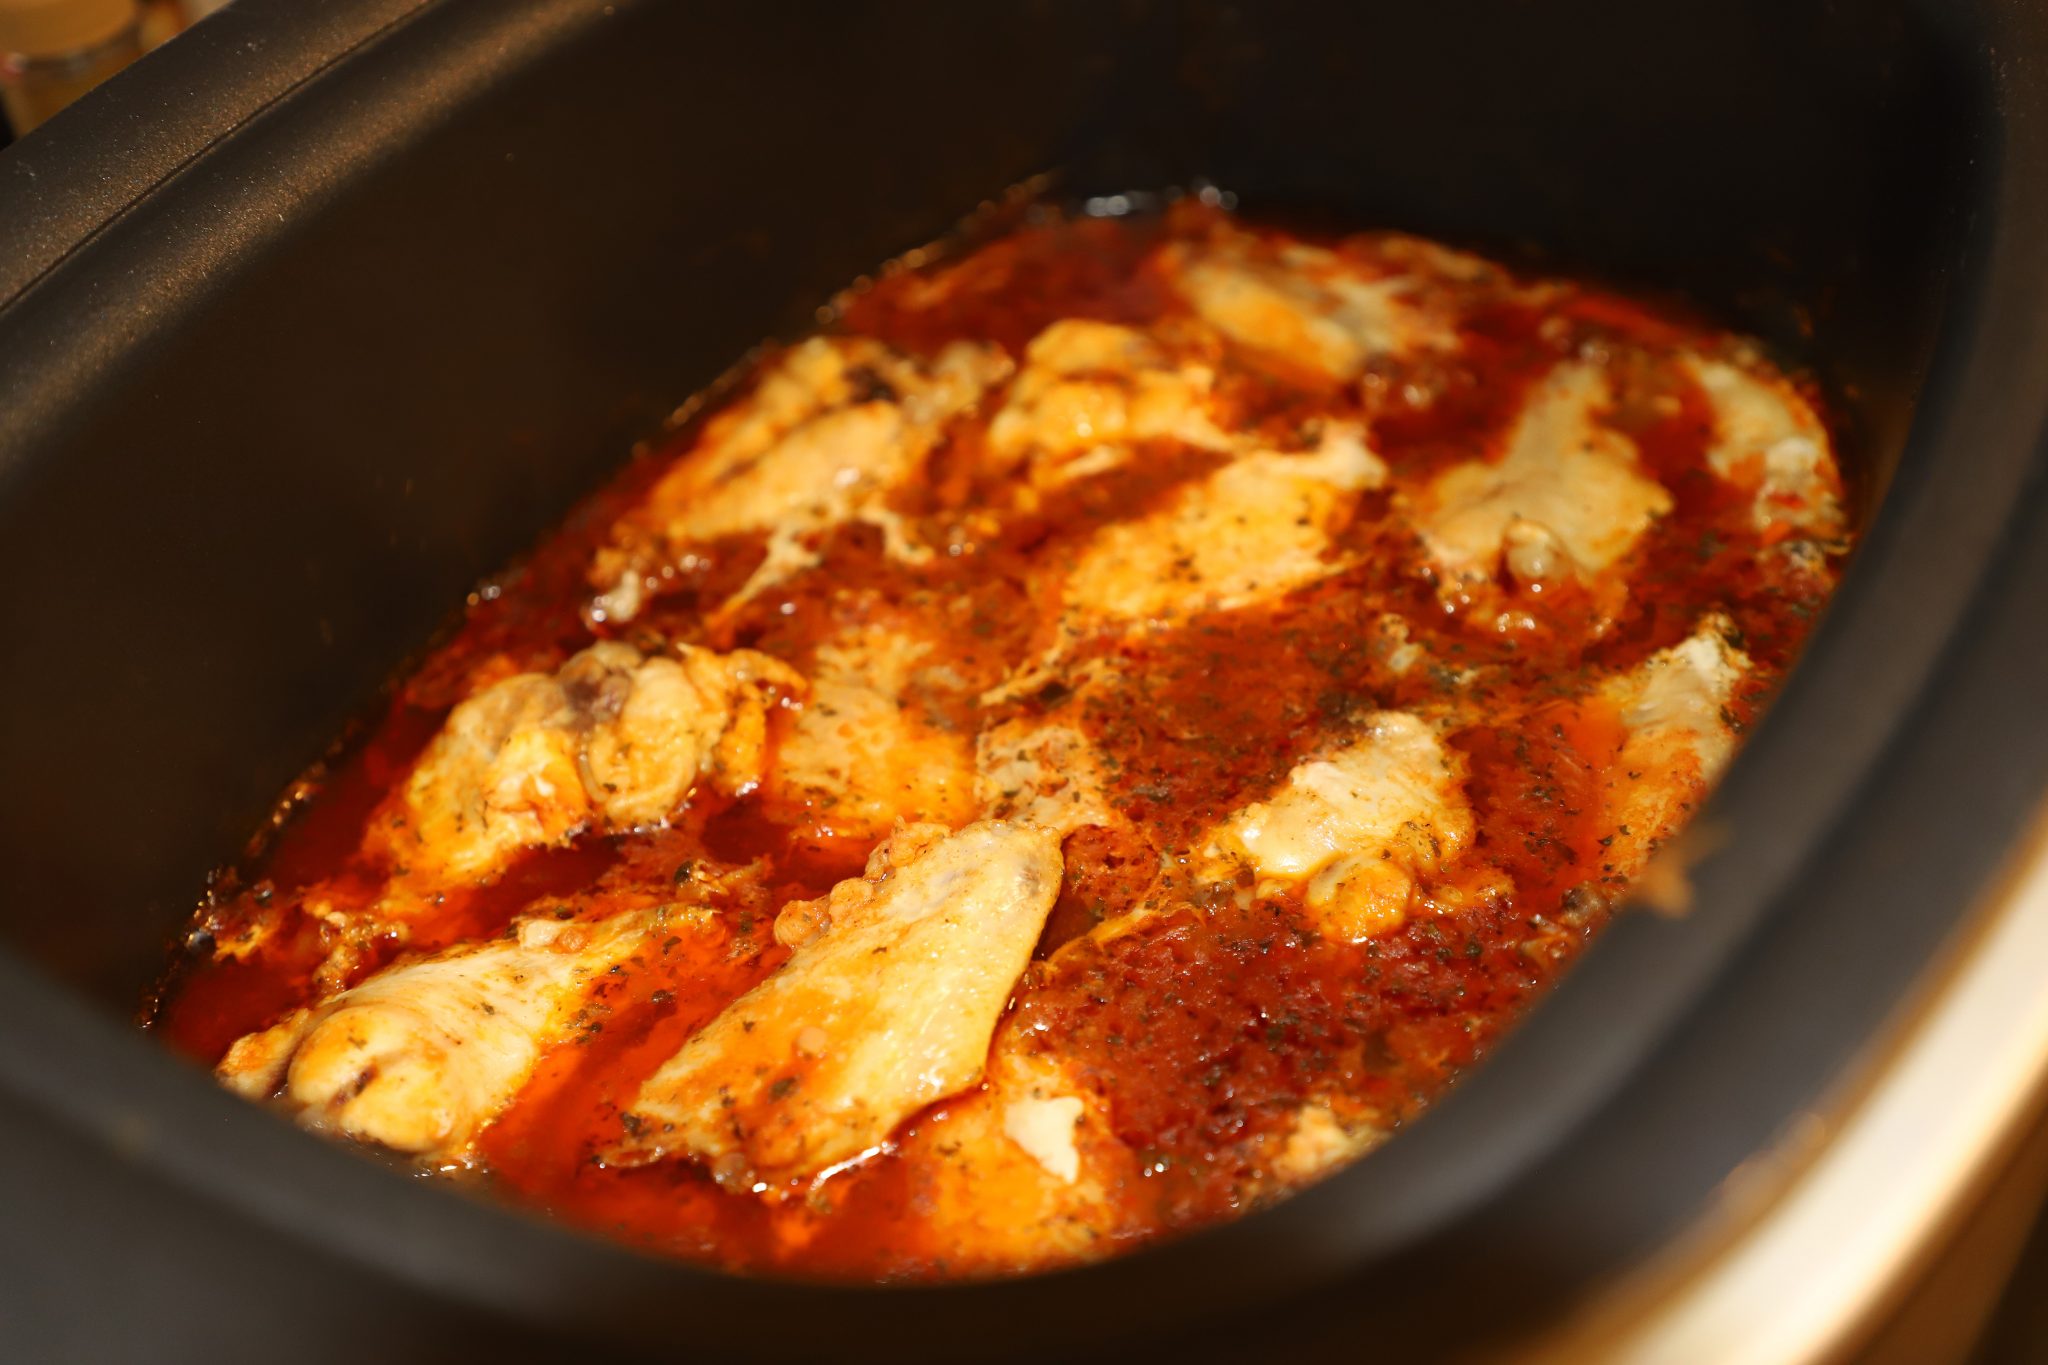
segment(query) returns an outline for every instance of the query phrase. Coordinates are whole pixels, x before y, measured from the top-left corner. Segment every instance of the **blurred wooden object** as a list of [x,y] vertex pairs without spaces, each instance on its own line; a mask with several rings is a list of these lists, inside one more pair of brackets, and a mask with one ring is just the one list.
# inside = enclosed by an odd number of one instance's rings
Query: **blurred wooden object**
[[25,134],[143,53],[142,14],[136,0],[0,0],[0,100],[15,136]]
[[226,6],[229,0],[0,0],[0,108],[4,108],[6,128],[0,130],[0,148],[44,121],[143,54],[170,40],[196,21]]

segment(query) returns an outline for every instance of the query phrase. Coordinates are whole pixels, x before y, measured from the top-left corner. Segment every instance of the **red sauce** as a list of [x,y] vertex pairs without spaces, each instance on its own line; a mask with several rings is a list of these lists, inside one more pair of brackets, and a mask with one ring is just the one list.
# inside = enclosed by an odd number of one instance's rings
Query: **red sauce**
[[[1589,287],[1560,283],[1540,306],[1476,283],[1453,351],[1332,386],[1234,352],[1218,360],[1216,393],[1231,423],[1281,440],[1325,419],[1360,420],[1401,487],[1462,461],[1496,457],[1531,385],[1558,361],[1594,350],[1613,357],[1614,425],[1673,498],[1620,569],[1629,587],[1619,606],[1569,585],[1538,592],[1503,583],[1498,615],[1447,598],[1395,497],[1367,493],[1336,537],[1356,566],[1273,602],[1083,646],[1143,685],[1079,698],[1063,683],[1017,700],[993,719],[1067,707],[1109,766],[1121,824],[1068,839],[1065,884],[1005,1030],[1042,1033],[1103,1103],[1136,1173],[1115,1192],[1112,1245],[1203,1225],[1271,1195],[1261,1170],[1305,1099],[1336,1090],[1393,1130],[1479,1059],[1606,918],[1602,793],[1623,729],[1593,685],[1691,633],[1706,610],[1726,612],[1756,667],[1732,712],[1744,724],[1790,664],[1833,579],[1764,554],[1747,493],[1706,469],[1713,414],[1697,387],[1645,359],[1682,347],[1725,353],[1733,340],[1690,318]],[[462,619],[346,755],[306,777],[252,856],[222,882],[153,1017],[165,1040],[204,1063],[310,997],[327,943],[308,898],[370,898],[389,872],[371,832],[391,816],[408,768],[456,701],[490,680],[555,664],[602,634],[766,649],[802,668],[846,612],[900,610],[943,623],[948,663],[976,690],[996,684],[1044,647],[1053,623],[1033,570],[1107,525],[1162,505],[1222,457],[1166,446],[969,536],[960,529],[987,491],[975,471],[982,423],[968,422],[931,456],[926,478],[895,500],[928,543],[970,546],[915,567],[889,560],[873,527],[850,525],[821,540],[823,564],[710,627],[702,618],[760,563],[759,536],[707,545],[627,629],[592,620],[590,564],[613,522],[694,439],[692,426],[669,435],[521,564],[473,596]],[[665,831],[526,855],[496,880],[451,894],[416,923],[408,951],[496,933],[518,913],[585,917],[706,887],[707,913],[608,976],[578,1035],[549,1053],[512,1108],[484,1131],[476,1177],[513,1199],[653,1248],[741,1267],[865,1277],[946,1274],[915,1175],[888,1153],[779,1199],[725,1191],[684,1160],[624,1171],[598,1161],[638,1083],[707,1021],[786,958],[768,931],[777,907],[857,872],[870,845],[802,812],[697,794]],[[1171,868],[1228,812],[1271,791],[1319,742],[1379,708],[1438,708],[1455,698],[1474,718],[1449,730],[1477,827],[1469,859],[1504,876],[1507,894],[1448,872],[1399,929],[1357,944],[1325,938],[1296,894],[1196,886]],[[1161,241],[1210,231],[1210,216],[1188,208],[1156,219],[1035,221],[951,266],[893,269],[843,303],[838,326],[926,356],[955,339],[994,340],[1015,356],[1051,321],[1080,316],[1149,326],[1188,313],[1155,262]],[[1374,623],[1397,614],[1429,664],[1396,669]],[[1158,913],[1140,932],[1087,942],[1097,926],[1143,904]],[[1365,235],[1340,246],[1354,260],[1394,260],[1404,239]],[[905,1125],[906,1141],[947,1112],[944,1104]],[[356,976],[390,959],[387,944],[364,957]]]

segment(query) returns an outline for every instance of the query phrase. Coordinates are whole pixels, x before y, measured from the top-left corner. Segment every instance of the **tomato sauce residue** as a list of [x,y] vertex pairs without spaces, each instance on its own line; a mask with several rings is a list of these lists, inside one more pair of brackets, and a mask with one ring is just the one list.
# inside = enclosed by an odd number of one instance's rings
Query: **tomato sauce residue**
[[[939,626],[940,658],[970,697],[1023,673],[1064,637],[1050,564],[1068,563],[1105,528],[1160,510],[1228,462],[1226,454],[1160,440],[1131,460],[995,510],[984,449],[1000,389],[955,425],[889,507],[936,554],[913,561],[888,554],[881,526],[853,520],[813,535],[814,564],[736,610],[713,612],[764,562],[763,536],[740,535],[697,547],[628,625],[594,612],[593,564],[617,521],[698,438],[694,422],[667,435],[518,566],[473,593],[457,628],[399,686],[364,735],[293,788],[275,820],[205,904],[150,1018],[166,1042],[210,1066],[240,1037],[411,954],[501,934],[521,915],[590,920],[626,907],[676,906],[669,930],[604,975],[571,1036],[555,1043],[455,1177],[650,1249],[742,1268],[875,1279],[997,1273],[1091,1256],[1235,1215],[1302,1182],[1282,1175],[1310,1106],[1354,1137],[1395,1132],[1480,1058],[1601,926],[1627,887],[1614,869],[1613,784],[1632,722],[1609,683],[1690,636],[1710,612],[1751,663],[1721,717],[1740,732],[1789,667],[1833,584],[1846,538],[1778,555],[1786,531],[1753,515],[1762,468],[1710,469],[1717,413],[1702,387],[1662,360],[1677,351],[1761,362],[1706,323],[1599,289],[1455,264],[1436,283],[1457,297],[1454,343],[1370,360],[1335,381],[1236,345],[1205,341],[1219,422],[1295,450],[1335,422],[1357,423],[1390,479],[1354,497],[1330,529],[1332,572],[1280,596],[1066,643],[1059,677],[931,720],[939,728],[1058,716],[1100,756],[1115,820],[1070,835],[1060,895],[999,1032],[999,1044],[1055,1056],[1093,1114],[1088,1243],[1032,1244],[1028,1225],[987,1241],[944,1230],[946,1134],[975,1121],[972,1091],[908,1119],[889,1149],[804,1184],[728,1190],[686,1159],[620,1169],[603,1161],[638,1085],[720,1011],[789,958],[771,932],[777,909],[858,874],[876,839],[814,810],[700,788],[662,828],[526,852],[499,874],[436,896],[404,940],[374,937],[336,958],[333,904],[366,905],[399,870],[379,836],[414,764],[460,699],[519,671],[547,671],[597,639],[766,650],[804,671],[848,612],[902,613]],[[1430,718],[1456,766],[1473,825],[1463,856],[1420,878],[1402,923],[1354,941],[1327,931],[1300,887],[1206,881],[1194,871],[1218,822],[1279,790],[1296,766],[1393,709]],[[1414,511],[1419,488],[1465,462],[1498,460],[1532,391],[1561,362],[1600,362],[1615,390],[1602,419],[1670,498],[1618,564],[1587,581],[1455,583],[1435,568]],[[1085,317],[1181,336],[1194,324],[1161,251],[1217,231],[1216,211],[1187,202],[1163,215],[1106,220],[1041,214],[967,253],[892,268],[841,301],[834,327],[927,359],[957,340],[996,343],[1014,360],[1052,322]],[[1395,272],[1429,248],[1389,233],[1323,243],[1370,275]],[[1085,686],[1091,665],[1127,684]]]

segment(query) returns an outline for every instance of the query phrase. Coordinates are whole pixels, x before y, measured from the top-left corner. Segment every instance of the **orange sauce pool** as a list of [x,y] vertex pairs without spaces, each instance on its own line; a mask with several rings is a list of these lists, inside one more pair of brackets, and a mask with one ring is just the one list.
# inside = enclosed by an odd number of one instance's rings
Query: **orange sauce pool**
[[[1754,664],[1727,715],[1742,730],[1789,667],[1833,580],[1766,556],[1746,498],[1705,467],[1714,418],[1698,388],[1659,381],[1637,395],[1624,366],[1610,419],[1673,499],[1623,563],[1629,590],[1620,605],[1580,588],[1514,592],[1515,626],[1447,601],[1390,492],[1366,492],[1336,536],[1352,567],[1274,601],[1084,647],[1143,685],[1091,696],[1079,711],[1088,740],[1108,759],[1119,823],[1069,837],[1064,887],[1002,1029],[1019,1039],[1056,1040],[1062,1062],[1099,1097],[1127,1161],[1102,1222],[1102,1252],[1228,1217],[1272,1195],[1261,1174],[1283,1127],[1307,1098],[1334,1090],[1393,1132],[1473,1065],[1603,924],[1617,895],[1600,796],[1623,726],[1592,685],[1685,637],[1705,610],[1725,612]],[[309,894],[364,896],[388,873],[364,835],[454,703],[485,681],[558,663],[597,638],[762,649],[804,667],[848,604],[906,610],[944,623],[948,666],[985,688],[1033,655],[1048,609],[1032,573],[1048,554],[1169,498],[1219,457],[1168,448],[983,525],[966,552],[905,565],[863,524],[825,533],[821,565],[708,625],[705,614],[760,563],[759,536],[706,546],[626,628],[592,620],[589,563],[614,521],[695,438],[687,426],[661,441],[520,564],[473,594],[454,633],[402,682],[364,736],[293,789],[271,832],[205,904],[150,1018],[161,1038],[204,1064],[313,995],[327,932],[304,908]],[[638,1084],[711,1017],[787,958],[769,931],[777,908],[857,873],[872,844],[798,811],[700,793],[664,829],[530,853],[489,884],[455,890],[416,930],[407,952],[496,934],[517,914],[580,916],[700,894],[711,911],[606,978],[576,1034],[549,1052],[510,1109],[486,1129],[469,1179],[568,1221],[664,1252],[745,1268],[864,1278],[929,1277],[1020,1268],[961,1254],[930,1226],[931,1189],[901,1153],[959,1097],[909,1119],[890,1151],[797,1189],[728,1192],[686,1160],[618,1170],[599,1160]],[[1449,731],[1478,828],[1470,857],[1506,876],[1513,893],[1488,899],[1430,885],[1448,907],[1356,944],[1323,936],[1297,894],[1195,894],[1162,873],[1226,813],[1271,791],[1323,736],[1371,710],[1438,707],[1455,691],[1474,718]],[[1362,422],[1398,488],[1497,451],[1532,382],[1566,357],[1726,350],[1731,339],[1696,320],[1584,285],[1559,283],[1537,305],[1475,292],[1452,353],[1335,384],[1225,354],[1214,392],[1235,429],[1281,436],[1335,418]],[[1214,211],[1187,205],[1155,218],[1032,220],[958,261],[892,271],[842,301],[835,326],[926,357],[955,339],[993,341],[1015,356],[1051,321],[1081,316],[1151,328],[1188,310],[1156,265],[1159,244],[1206,231]],[[933,453],[923,478],[894,502],[931,543],[945,543],[986,497],[973,461],[987,409]],[[1369,626],[1391,611],[1434,663],[1396,671]],[[998,706],[984,720],[1047,712],[1071,700],[1056,682]],[[1152,899],[1159,914],[1142,932],[1091,942],[1091,929]],[[1359,260],[1397,251],[1401,239],[1371,234],[1337,244]],[[252,954],[225,951],[260,926],[274,930]],[[399,951],[388,943],[356,967],[358,980]]]

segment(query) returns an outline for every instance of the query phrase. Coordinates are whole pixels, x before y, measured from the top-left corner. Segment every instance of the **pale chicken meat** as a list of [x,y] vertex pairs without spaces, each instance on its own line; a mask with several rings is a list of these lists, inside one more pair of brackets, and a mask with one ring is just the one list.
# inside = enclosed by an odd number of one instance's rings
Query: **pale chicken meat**
[[1840,482],[1825,429],[1807,401],[1783,377],[1765,377],[1728,361],[1687,355],[1682,364],[1709,399],[1714,415],[1714,435],[1707,451],[1707,462],[1717,476],[1753,492],[1752,517],[1759,530],[1778,528],[1823,538],[1840,536],[1845,524],[1840,502]]
[[1030,956],[1062,880],[1059,843],[1051,834],[1023,825],[983,821],[952,834],[937,826],[906,826],[877,849],[863,877],[839,884],[825,901],[792,905],[778,918],[777,934],[795,948],[784,967],[726,1009],[648,1079],[627,1111],[629,1136],[613,1156],[626,1162],[683,1154],[703,1162],[724,1183],[744,1186],[807,1177],[880,1147],[898,1124],[922,1107],[972,1086],[983,1073],[991,1035]]
[[1107,798],[1109,784],[1101,757],[1078,728],[1059,719],[1019,718],[989,727],[978,736],[976,794],[989,817],[1016,820],[1065,836],[1090,825],[1109,825],[1117,818]]
[[225,1085],[252,1098],[279,1097],[304,1123],[440,1164],[466,1161],[479,1131],[510,1103],[546,1050],[572,1034],[596,980],[637,951],[662,917],[653,912],[628,912],[595,924],[535,918],[519,922],[499,941],[463,947],[386,969],[318,1006],[296,1010],[275,1026],[236,1041],[216,1070]]
[[1239,345],[1333,380],[1353,380],[1374,357],[1449,350],[1457,344],[1449,319],[1417,297],[1417,279],[1402,273],[1374,276],[1336,252],[1300,243],[1276,244],[1246,232],[1224,228],[1200,244],[1175,243],[1162,253],[1165,271],[1199,316]]
[[1054,601],[1049,639],[1035,661],[983,695],[988,703],[1009,699],[1054,679],[1073,646],[1093,637],[1169,628],[1201,613],[1233,610],[1267,602],[1342,570],[1345,561],[1332,554],[1333,542],[1363,492],[1383,486],[1387,469],[1351,425],[1326,428],[1314,451],[1288,454],[1262,451],[1242,456],[1177,491],[1157,510],[1106,526],[1083,545],[1050,577]]
[[985,442],[993,472],[1005,475],[1023,465],[1033,486],[1048,487],[1123,464],[1139,444],[1161,440],[1211,450],[1230,450],[1235,438],[1217,426],[1208,409],[1215,375],[1212,366],[1193,359],[1175,361],[1147,332],[1104,322],[1074,319],[1054,323],[1030,342],[1023,365],[988,428]]
[[1352,427],[1331,427],[1315,451],[1289,454],[1262,452],[1241,457],[1176,494],[1162,509],[1106,528],[1086,546],[1061,584],[1060,603],[1068,628],[1084,634],[1096,626],[1164,622],[1261,603],[1332,573],[1331,539],[1359,493],[1382,486],[1387,470]]
[[968,701],[957,674],[932,662],[941,651],[914,621],[886,616],[844,629],[821,645],[811,666],[805,705],[790,718],[768,786],[771,808],[794,821],[804,820],[839,837],[878,838],[899,822],[964,823],[975,811],[973,740],[953,716]]
[[1026,1093],[1002,1102],[1002,1134],[1054,1179],[1071,1185],[1080,1174],[1080,1155],[1075,1136],[1086,1110],[1085,1102],[1074,1094]]
[[1018,821],[1055,832],[1062,838],[1088,826],[1107,826],[1119,821],[1111,800],[1112,776],[1108,762],[1085,733],[1085,714],[1096,700],[1117,690],[1119,669],[1109,660],[1091,660],[1064,673],[1059,702],[1039,711],[984,726],[976,740],[976,795],[984,817]]
[[1517,581],[1541,583],[1598,575],[1619,561],[1672,505],[1670,493],[1639,467],[1634,443],[1602,422],[1613,395],[1605,372],[1588,362],[1570,361],[1557,366],[1530,394],[1498,460],[1467,461],[1442,472],[1405,501],[1427,550],[1450,586],[1490,581],[1503,564]]
[[1730,642],[1734,623],[1718,613],[1706,616],[1691,635],[1603,686],[1604,700],[1618,708],[1626,739],[1608,767],[1605,795],[1606,821],[1615,832],[1606,854],[1607,877],[1618,885],[1640,875],[1653,853],[1685,824],[1732,756],[1738,739],[1730,708],[1753,666],[1747,654]]
[[701,780],[727,793],[739,793],[759,782],[765,765],[766,708],[774,698],[801,693],[801,676],[773,657],[744,650],[724,654],[682,645],[675,655],[644,655],[627,644],[603,643],[579,652],[552,674],[524,673],[496,682],[456,706],[417,764],[403,790],[404,821],[392,836],[403,882],[443,887],[490,877],[520,850],[562,843],[586,828],[627,830],[661,824]]
[[1316,1101],[1300,1107],[1272,1162],[1272,1174],[1282,1186],[1306,1185],[1368,1153],[1388,1136],[1385,1129],[1365,1119],[1342,1114],[1328,1102]]
[[965,1271],[998,1269],[1024,1255],[1045,1266],[1091,1259],[1107,1250],[1127,1220],[1117,1196],[1139,1178],[1137,1157],[1115,1135],[1107,1105],[1045,1050],[1045,1041],[1005,1032],[995,1043],[984,1086],[948,1104],[905,1137],[903,1155],[916,1173],[911,1193],[928,1212],[925,1232],[934,1252]]
[[766,558],[737,596],[744,599],[815,562],[814,536],[850,521],[869,520],[883,528],[891,554],[914,559],[927,552],[910,542],[884,503],[884,495],[915,477],[952,420],[972,408],[1011,368],[999,349],[962,343],[947,348],[927,364],[866,338],[820,337],[795,347],[764,375],[752,397],[708,423],[691,453],[657,484],[610,548],[600,555],[594,572],[603,590],[593,605],[598,620],[630,621],[679,551],[729,536],[766,533]]
[[1293,768],[1277,792],[1236,812],[1217,829],[1206,850],[1209,876],[1225,880],[1237,867],[1248,871],[1263,894],[1282,888],[1297,888],[1327,934],[1354,942],[1396,929],[1406,920],[1418,879],[1455,860],[1474,838],[1474,820],[1462,789],[1463,765],[1426,723],[1407,713],[1386,711],[1370,714],[1356,736]]

